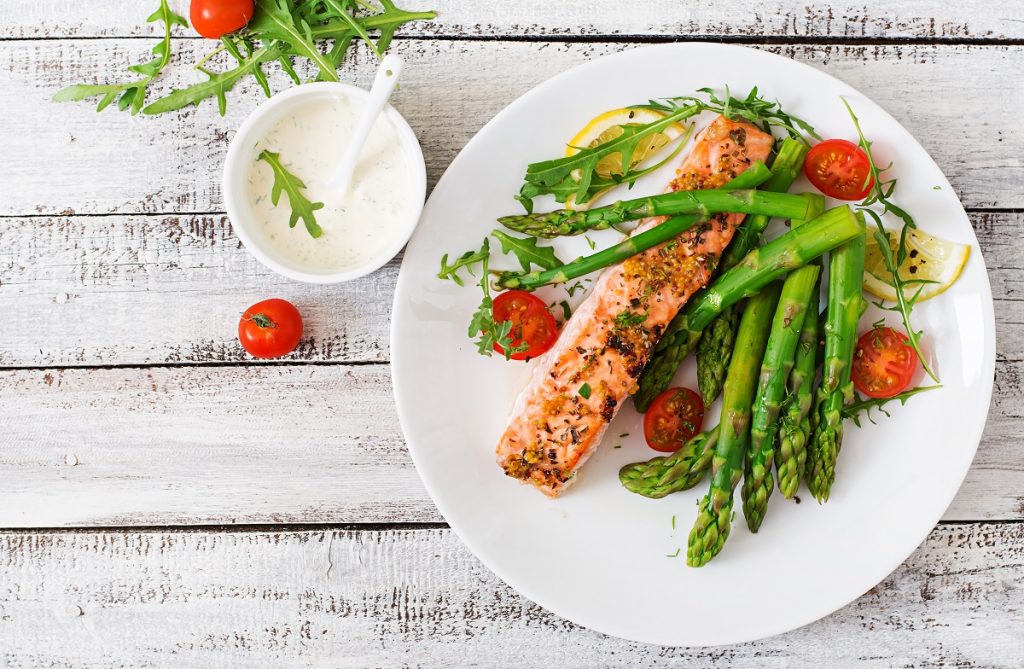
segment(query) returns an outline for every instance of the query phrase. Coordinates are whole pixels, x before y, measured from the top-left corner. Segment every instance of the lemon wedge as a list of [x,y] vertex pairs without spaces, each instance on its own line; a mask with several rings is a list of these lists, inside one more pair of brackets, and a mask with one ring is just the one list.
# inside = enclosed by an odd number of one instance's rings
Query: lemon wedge
[[[919,229],[909,229],[906,237],[907,257],[898,269],[899,276],[905,281],[922,280],[934,282],[924,284],[914,283],[904,286],[904,295],[908,300],[920,289],[919,301],[927,300],[942,293],[958,279],[970,255],[970,246],[949,241],[928,234]],[[872,295],[887,301],[897,301],[896,289],[892,286],[892,276],[885,265],[882,251],[874,234],[869,234],[863,286]],[[889,245],[894,257],[898,246],[899,233],[888,232]]]
[[[622,108],[605,112],[593,118],[575,135],[567,143],[565,156],[570,157],[585,148],[591,148],[615,139],[623,133],[623,126],[648,124],[664,118],[665,114],[654,110],[642,108]],[[678,123],[673,123],[660,132],[643,137],[638,143],[631,157],[629,168],[631,169],[657,153],[668,144],[686,133],[686,128]],[[614,152],[602,157],[595,167],[595,171],[601,178],[609,178],[613,175],[620,175],[624,173],[621,152]],[[569,208],[584,208],[598,199],[607,190],[597,194],[584,206],[575,206],[571,196],[565,204]]]

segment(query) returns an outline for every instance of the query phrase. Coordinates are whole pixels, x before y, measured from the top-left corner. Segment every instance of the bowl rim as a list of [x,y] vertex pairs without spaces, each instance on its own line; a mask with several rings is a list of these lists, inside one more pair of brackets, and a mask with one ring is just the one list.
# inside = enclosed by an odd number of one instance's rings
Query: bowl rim
[[418,139],[406,120],[392,105],[387,105],[383,112],[394,126],[405,154],[409,159],[415,205],[404,226],[389,245],[357,266],[340,271],[326,272],[304,271],[278,261],[263,251],[252,230],[255,221],[245,201],[244,189],[236,189],[233,177],[250,168],[245,159],[249,146],[259,139],[253,136],[262,121],[276,113],[284,106],[303,98],[315,99],[331,94],[366,100],[370,93],[363,88],[342,82],[314,82],[299,85],[277,94],[262,103],[247,116],[231,139],[222,174],[222,188],[227,216],[234,232],[248,252],[266,267],[290,279],[315,284],[334,284],[360,278],[380,269],[397,255],[409,240],[420,219],[426,196],[426,166]]

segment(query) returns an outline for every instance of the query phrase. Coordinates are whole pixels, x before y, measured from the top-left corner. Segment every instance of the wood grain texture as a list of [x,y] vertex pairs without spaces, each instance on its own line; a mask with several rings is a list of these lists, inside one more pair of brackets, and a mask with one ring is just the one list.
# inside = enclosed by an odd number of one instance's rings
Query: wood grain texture
[[449,530],[207,532],[0,534],[0,569],[8,579],[0,589],[0,663],[12,669],[69,665],[84,669],[115,666],[234,667],[503,667],[765,667],[975,667],[1012,669],[1024,655],[1024,524],[939,526],[902,567],[856,602],[812,625],[775,638],[740,645],[703,649],[661,647],[623,641],[580,628],[517,595],[474,559]]
[[[0,527],[25,527],[442,521],[426,493],[405,450],[392,399],[390,379],[386,365],[334,366],[310,365],[87,369],[0,371]],[[944,517],[948,520],[1024,519],[1024,412],[1019,398],[1024,389],[1024,361],[997,363],[996,394],[979,451],[960,493]]]
[[[0,83],[5,91],[0,108],[7,120],[5,148],[20,160],[0,162],[0,183],[17,184],[0,202],[0,215],[221,212],[220,168],[233,130],[263,98],[251,81],[241,82],[229,96],[227,117],[218,117],[214,103],[157,118],[132,117],[109,110],[97,115],[89,103],[54,103],[49,99],[56,90],[72,83],[106,81],[122,67],[143,57],[150,44],[145,39],[0,41]],[[1024,134],[1014,132],[1017,109],[1024,107],[1024,88],[1004,85],[1015,80],[1024,57],[1024,46],[931,45],[792,45],[764,47],[832,73],[868,93],[907,127],[934,156],[967,207],[1024,208],[1024,161]],[[405,80],[394,101],[421,138],[432,184],[471,136],[493,115],[529,88],[579,63],[612,52],[636,48],[636,44],[402,40],[395,48],[407,61]],[[374,67],[363,50],[356,51],[343,73],[345,79],[366,86]],[[208,46],[198,40],[180,40],[175,44],[187,64]],[[168,87],[196,80],[189,67],[174,67],[161,84]],[[1000,104],[988,104],[975,118],[966,113],[966,100],[990,100],[997,89]],[[287,86],[276,69],[271,79],[276,91]],[[944,104],[923,104],[928,100],[943,100]]]
[[[1019,39],[1024,36],[1024,6],[1014,2],[996,3],[972,0],[953,4],[939,0],[906,0],[897,4],[875,0],[829,2],[820,0],[767,0],[754,5],[710,0],[695,0],[682,5],[672,0],[640,0],[625,4],[611,0],[591,0],[582,12],[576,3],[555,3],[544,0],[523,0],[513,3],[496,3],[485,0],[406,0],[397,5],[410,10],[436,9],[439,17],[433,22],[412,24],[403,31],[407,35],[456,37],[501,37],[634,36],[683,38],[768,39],[812,37],[849,40],[895,38],[935,41],[983,39]],[[0,38],[116,37],[152,34],[154,28],[143,22],[155,0],[131,12],[124,6],[106,2],[67,3],[60,0],[6,0],[5,22],[0,27]],[[171,0],[172,7],[187,16],[187,0]]]
[[[8,315],[0,350],[0,368],[102,365],[151,365],[192,363],[253,362],[237,344],[237,316],[250,304],[267,296],[283,296],[299,305],[305,320],[305,335],[299,348],[287,360],[315,362],[387,362],[390,310],[400,259],[363,279],[335,286],[315,286],[289,281],[263,267],[241,247],[225,216],[113,216],[37,217],[0,219],[0,298]],[[993,287],[1000,354],[1010,360],[1024,360],[1024,213],[974,213],[970,216],[979,237]]]
[[405,449],[395,414],[387,366],[354,366],[190,367],[166,369],[97,369],[0,372],[0,418],[3,427],[0,451],[0,527],[235,523],[439,521]]
[[119,216],[0,218],[0,299],[11,318],[0,345],[0,367],[163,364],[253,361],[237,343],[237,325],[244,308],[270,296],[287,298],[299,307],[304,319],[304,338],[289,360],[367,362],[388,360],[388,333],[392,297],[401,258],[364,278],[336,286],[322,286],[289,281],[263,266],[241,246],[225,216]]

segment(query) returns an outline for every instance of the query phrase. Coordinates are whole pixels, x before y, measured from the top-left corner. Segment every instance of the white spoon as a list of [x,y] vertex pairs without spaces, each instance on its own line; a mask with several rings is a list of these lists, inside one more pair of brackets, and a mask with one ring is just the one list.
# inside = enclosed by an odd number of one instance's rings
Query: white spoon
[[365,108],[355,128],[352,132],[350,145],[327,185],[333,199],[339,202],[343,201],[350,187],[353,173],[357,164],[364,145],[376,120],[386,105],[397,84],[404,63],[399,56],[388,54],[382,60],[369,94]]

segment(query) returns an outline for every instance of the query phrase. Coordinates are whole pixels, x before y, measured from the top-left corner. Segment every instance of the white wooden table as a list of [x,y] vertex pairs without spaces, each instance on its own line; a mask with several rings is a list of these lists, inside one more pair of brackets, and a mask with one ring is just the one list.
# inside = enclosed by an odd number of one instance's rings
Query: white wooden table
[[[904,566],[858,601],[807,628],[760,642],[714,649],[661,648],[617,640],[574,626],[517,595],[479,564],[449,531],[416,477],[395,418],[388,368],[388,319],[398,261],[365,279],[337,287],[310,287],[281,279],[259,265],[241,248],[223,211],[219,173],[232,131],[262,97],[250,81],[237,86],[222,119],[212,103],[154,119],[94,111],[89,104],[54,104],[48,97],[65,84],[117,77],[153,43],[147,2],[1,0],[0,44],[0,528],[0,667],[609,666],[1021,667],[1024,663],[1024,134],[1019,131],[1024,99],[1024,2],[739,0],[555,1],[407,0],[413,8],[437,7],[438,21],[411,26],[394,46],[407,60],[407,79],[394,101],[421,137],[432,183],[478,127],[518,95],[550,76],[587,59],[651,42],[708,39],[742,43],[784,54],[830,72],[869,94],[911,130],[944,169],[971,215],[985,254],[996,300],[998,355],[992,412],[973,467],[943,521]],[[309,330],[296,354],[280,362],[258,363],[245,357],[234,339],[238,314],[247,304],[274,294],[297,302]],[[374,65],[363,50],[347,64],[344,78],[366,86]],[[209,45],[182,37],[174,47],[188,57]],[[188,81],[189,67],[177,67],[167,83]]]

